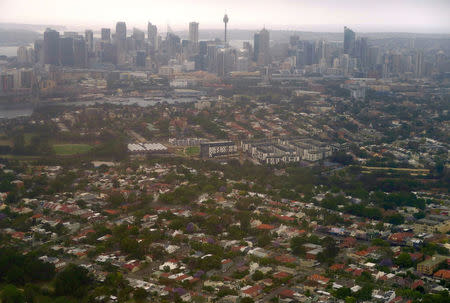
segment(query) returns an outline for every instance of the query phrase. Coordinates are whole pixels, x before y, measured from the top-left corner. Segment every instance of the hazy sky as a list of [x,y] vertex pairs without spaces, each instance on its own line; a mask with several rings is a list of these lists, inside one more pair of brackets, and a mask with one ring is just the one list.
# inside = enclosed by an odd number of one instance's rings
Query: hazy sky
[[200,21],[200,28],[222,28],[222,16],[226,11],[230,17],[229,28],[259,28],[263,26],[274,29],[293,29],[302,30],[321,29],[331,31],[342,31],[342,25],[350,25],[360,31],[397,31],[450,33],[450,0],[225,0],[221,1],[211,0],[120,0],[0,0],[0,22],[6,22],[36,24],[54,24],[80,27],[78,28],[90,27],[97,28],[103,26],[113,27],[116,21],[126,21],[129,28],[133,26],[144,28],[149,20],[164,31],[169,23],[173,29],[185,29],[190,21]]

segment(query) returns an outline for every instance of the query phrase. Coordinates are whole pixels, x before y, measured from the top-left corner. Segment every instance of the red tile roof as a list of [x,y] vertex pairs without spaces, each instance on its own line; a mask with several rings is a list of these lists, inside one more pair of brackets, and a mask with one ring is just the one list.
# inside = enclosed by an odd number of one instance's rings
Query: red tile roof
[[440,269],[442,270],[438,270],[434,275],[434,277],[443,279],[448,280],[450,280],[450,270],[446,269]]
[[345,268],[345,264],[334,264],[330,266],[329,269],[333,271],[342,270]]
[[313,281],[319,282],[320,281],[324,283],[328,283],[328,282],[330,279],[318,274],[314,274],[310,276],[308,276],[308,280]]
[[280,279],[286,278],[290,276],[290,274],[286,272],[280,271],[282,272],[278,272],[274,274],[273,273],[273,278]]
[[294,294],[294,291],[289,289],[285,289],[281,291],[280,290],[279,294],[281,297],[286,298],[293,298]]
[[282,263],[294,263],[297,259],[295,257],[287,255],[280,255],[275,257],[275,260]]
[[261,224],[256,227],[256,228],[260,230],[271,230],[275,228],[275,226],[267,224]]

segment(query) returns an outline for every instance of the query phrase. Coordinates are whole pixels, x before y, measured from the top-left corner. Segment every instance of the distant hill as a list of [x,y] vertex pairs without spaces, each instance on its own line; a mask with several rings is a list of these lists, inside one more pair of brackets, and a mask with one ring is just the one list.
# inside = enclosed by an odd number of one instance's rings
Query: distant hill
[[42,37],[42,33],[44,32],[46,28],[50,27],[54,29],[62,31],[66,28],[62,26],[46,25],[34,25],[26,24],[4,23],[0,23],[0,46],[16,46],[29,44]]
[[0,22],[0,29],[7,30],[23,30],[37,32],[44,33],[45,29],[50,27],[51,28],[59,31],[63,31],[67,29],[66,28],[65,26],[58,25],[40,24],[29,24],[9,23],[4,23]]
[[16,46],[33,43],[33,42],[41,36],[39,33],[31,31],[25,30],[5,30],[0,28],[0,45],[5,46]]

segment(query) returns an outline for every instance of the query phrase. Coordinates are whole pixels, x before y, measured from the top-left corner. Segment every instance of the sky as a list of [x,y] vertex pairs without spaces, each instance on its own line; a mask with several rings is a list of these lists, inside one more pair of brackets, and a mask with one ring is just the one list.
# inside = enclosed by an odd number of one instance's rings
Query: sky
[[200,29],[215,29],[223,27],[222,19],[225,11],[230,18],[229,29],[255,29],[259,28],[301,30],[340,32],[344,25],[352,26],[354,30],[368,32],[406,32],[429,33],[450,33],[450,0],[225,0],[221,1],[211,0],[80,0],[0,0],[0,22],[16,23],[63,25],[72,28],[87,28],[114,27],[116,21],[126,21],[128,28],[136,27],[144,29],[149,21],[165,31],[168,23],[173,30],[187,29],[190,21],[200,22]]

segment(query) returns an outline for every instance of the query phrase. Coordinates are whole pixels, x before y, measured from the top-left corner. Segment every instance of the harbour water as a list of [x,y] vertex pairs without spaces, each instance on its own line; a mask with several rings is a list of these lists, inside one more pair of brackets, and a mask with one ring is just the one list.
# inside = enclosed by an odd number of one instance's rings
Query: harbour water
[[14,108],[16,107],[7,107],[7,108],[0,106],[0,119],[11,119],[21,117],[31,116],[31,113],[32,115],[34,108],[30,105],[28,105],[30,106]]
[[0,46],[0,56],[4,55],[10,57],[16,56],[17,54],[17,52],[18,46]]

